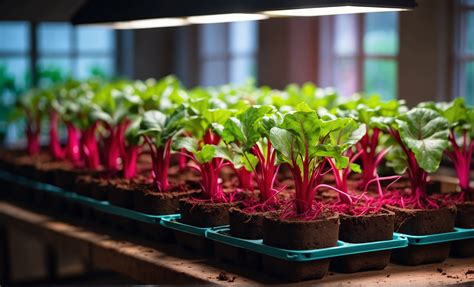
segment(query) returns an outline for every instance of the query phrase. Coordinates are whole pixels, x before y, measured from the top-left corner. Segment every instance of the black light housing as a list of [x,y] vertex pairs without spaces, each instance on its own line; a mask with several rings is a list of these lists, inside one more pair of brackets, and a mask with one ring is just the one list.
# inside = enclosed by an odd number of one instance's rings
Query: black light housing
[[192,24],[226,22],[249,20],[261,20],[270,17],[299,16],[312,16],[354,13],[409,10],[417,6],[415,0],[359,0],[355,1],[339,0],[90,0],[83,5],[72,19],[72,24],[106,24],[118,28],[139,28],[173,26]]

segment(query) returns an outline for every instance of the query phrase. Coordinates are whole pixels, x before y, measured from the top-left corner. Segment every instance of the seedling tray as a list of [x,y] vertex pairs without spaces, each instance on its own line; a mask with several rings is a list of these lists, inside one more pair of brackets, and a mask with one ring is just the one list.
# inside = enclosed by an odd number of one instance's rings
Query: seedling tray
[[427,235],[411,235],[399,233],[394,233],[406,237],[409,245],[426,245],[446,242],[474,238],[474,229],[455,228],[453,232],[442,233]]
[[63,198],[80,203],[89,207],[108,213],[147,223],[155,224],[159,224],[162,218],[172,219],[173,218],[179,218],[180,214],[162,215],[151,215],[124,208],[111,204],[107,201],[101,201],[85,196],[80,195],[72,192],[66,191],[58,187],[52,185],[34,181],[22,176],[15,175],[5,171],[0,171],[0,178],[4,180],[12,182],[37,190],[50,193]]
[[179,221],[180,217],[180,215],[176,215],[178,216],[168,217],[163,217],[161,221],[160,222],[161,225],[167,228],[180,231],[187,233],[193,234],[198,236],[205,237],[206,237],[207,232],[212,228],[208,228],[196,227],[191,225],[185,224]]
[[206,231],[206,237],[212,240],[237,247],[243,248],[249,250],[285,260],[299,262],[306,261],[310,261],[335,257],[364,253],[401,248],[408,247],[408,241],[403,235],[394,234],[393,240],[380,241],[365,243],[347,243],[342,241],[338,241],[338,245],[334,247],[310,250],[290,250],[273,247],[263,244],[263,240],[248,240],[230,236],[228,227],[218,227],[214,228],[211,228]]

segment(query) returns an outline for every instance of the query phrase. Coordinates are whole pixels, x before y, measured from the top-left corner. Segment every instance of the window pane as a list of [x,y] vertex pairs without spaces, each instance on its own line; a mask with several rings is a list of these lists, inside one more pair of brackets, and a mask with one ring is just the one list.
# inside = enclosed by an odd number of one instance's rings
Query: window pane
[[339,58],[341,59],[336,59],[334,69],[334,86],[336,90],[340,95],[344,97],[350,97],[353,93],[357,92],[357,70],[356,61],[353,59],[347,58],[349,59]]
[[244,22],[238,22],[230,23],[230,52],[233,54],[249,54],[253,53],[257,50],[258,36],[258,21],[246,21]]
[[18,89],[25,89],[29,84],[30,75],[28,58],[24,57],[11,57],[7,58],[0,58],[0,72],[5,78],[14,80],[14,86]]
[[210,57],[218,55],[222,56],[226,54],[226,34],[227,24],[209,24],[207,25],[203,25],[199,27],[200,35],[200,50],[201,56],[206,57]]
[[37,65],[39,73],[38,78],[39,76],[39,84],[42,86],[46,86],[54,82],[56,82],[71,76],[72,72],[72,68],[73,64],[71,59],[67,57],[44,57],[39,60]]
[[77,62],[77,66],[76,75],[78,78],[83,79],[89,78],[92,76],[98,76],[109,77],[113,75],[114,65],[113,59],[109,57],[80,57]]
[[38,36],[39,52],[43,54],[44,53],[66,53],[70,52],[71,48],[72,32],[72,28],[70,24],[64,23],[43,23],[38,25]]
[[465,87],[465,96],[464,94],[467,103],[471,105],[474,105],[474,61],[468,61],[470,62],[466,62],[465,67],[464,81]]
[[334,16],[334,27],[335,31],[334,38],[335,51],[336,55],[352,55],[356,54],[357,48],[357,15],[353,14],[347,14],[345,15],[340,15]]
[[398,54],[398,13],[394,12],[386,12],[382,13],[369,13],[365,15],[364,51],[367,54],[379,54],[394,55]]
[[29,30],[29,25],[27,22],[1,21],[0,24],[0,52],[17,52],[24,53],[28,51],[30,46],[29,39],[30,35]]
[[474,11],[471,11],[466,14],[465,33],[465,52],[470,54],[474,54]]
[[380,60],[370,59],[365,61],[364,66],[364,88],[365,92],[369,93],[376,93],[380,94],[383,100],[388,100],[395,99],[397,91],[396,89],[397,85],[397,65],[395,60]]
[[256,72],[256,65],[255,61],[253,57],[247,57],[245,58],[235,58],[231,60],[230,65],[230,82],[236,84],[244,84],[247,80],[255,78]]
[[201,85],[206,86],[212,86],[225,84],[227,81],[226,72],[227,66],[225,60],[218,60],[214,61],[207,61],[202,64],[201,69],[201,77],[200,81]]
[[114,32],[112,29],[92,27],[77,27],[78,47],[79,53],[86,52],[112,52],[113,50],[115,38],[114,36]]

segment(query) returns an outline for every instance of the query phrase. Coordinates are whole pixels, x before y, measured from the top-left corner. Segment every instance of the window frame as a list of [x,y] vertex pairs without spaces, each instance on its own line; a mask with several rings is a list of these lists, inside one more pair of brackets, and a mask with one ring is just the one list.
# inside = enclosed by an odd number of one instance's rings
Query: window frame
[[[359,14],[351,14],[355,17],[356,25],[355,31],[356,33],[356,49],[355,54],[349,55],[336,55],[335,40],[334,42],[336,16],[323,16],[320,23],[320,33],[319,42],[323,46],[319,56],[318,81],[321,86],[331,86],[335,85],[334,73],[334,69],[336,61],[341,59],[354,60],[356,67],[355,75],[356,79],[356,92],[364,91],[365,70],[364,65],[367,60],[381,60],[394,61],[397,65],[397,76],[395,83],[397,88],[395,92],[395,99],[398,99],[398,93],[399,63],[400,47],[398,47],[397,53],[393,55],[389,55],[380,53],[366,53],[364,50],[365,24],[366,14],[361,13]],[[399,37],[400,29],[400,22],[399,20],[397,29]]]
[[[464,49],[466,40],[467,30],[466,16],[470,12],[474,13],[474,4],[470,4],[466,3],[462,0],[456,0],[454,17],[455,21],[454,42],[454,53],[453,86],[451,98],[462,97],[467,100],[468,95],[466,93],[466,76],[464,76],[466,63],[472,62],[474,65],[474,51],[470,53],[465,53]],[[474,94],[470,96],[474,96]]]
[[[118,34],[116,30],[111,29],[113,36],[113,48],[108,51],[100,51],[92,52],[90,51],[80,52],[79,47],[79,27],[74,26],[66,22],[55,22],[45,21],[34,24],[34,31],[36,38],[39,39],[39,29],[41,24],[58,23],[70,25],[71,33],[69,41],[70,47],[69,51],[63,52],[40,52],[37,40],[35,46],[36,58],[33,64],[36,73],[40,60],[45,58],[48,59],[57,59],[66,58],[71,61],[70,75],[78,79],[78,60],[81,58],[99,58],[108,57],[112,59],[112,65],[111,70],[116,71],[118,65],[117,62],[117,57],[118,53],[117,48],[118,47],[117,42]],[[114,74],[110,76],[116,76]]]
[[[231,50],[231,25],[234,23],[217,23],[215,24],[206,24],[209,25],[223,25],[224,29],[224,53],[216,53],[213,55],[207,55],[202,51],[203,43],[202,44],[205,25],[200,25],[197,30],[197,56],[198,84],[203,86],[204,79],[203,68],[206,63],[220,61],[224,62],[225,72],[223,84],[227,84],[232,81],[231,77],[232,61],[236,59],[252,59],[258,65],[258,36],[257,38],[257,47],[252,51],[242,51],[236,52]],[[256,81],[258,76],[258,70],[252,76]],[[258,21],[256,21],[256,27],[255,32],[258,35]]]

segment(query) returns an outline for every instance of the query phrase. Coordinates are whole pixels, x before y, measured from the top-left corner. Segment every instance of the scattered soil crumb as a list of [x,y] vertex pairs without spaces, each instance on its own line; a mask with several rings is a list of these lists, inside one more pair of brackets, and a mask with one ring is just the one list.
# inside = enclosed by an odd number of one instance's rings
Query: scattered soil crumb
[[386,276],[387,278],[391,276],[392,275],[388,274]]
[[457,276],[448,275],[447,278],[455,279],[459,279],[459,277]]
[[443,269],[441,268],[437,268],[436,270],[438,271],[436,272],[443,273]]
[[221,281],[228,281],[230,279],[227,275],[226,272],[220,272],[218,276],[216,278]]
[[444,275],[448,274],[445,272],[440,273],[443,275]]
[[468,269],[465,273],[465,275],[474,275],[474,270]]
[[232,277],[232,278],[227,281],[229,282],[234,282],[237,277],[235,276]]

